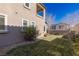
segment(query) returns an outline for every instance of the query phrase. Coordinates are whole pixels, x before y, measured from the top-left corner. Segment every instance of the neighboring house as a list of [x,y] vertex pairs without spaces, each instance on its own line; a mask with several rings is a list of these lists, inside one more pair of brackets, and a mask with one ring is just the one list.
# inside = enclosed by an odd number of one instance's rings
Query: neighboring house
[[67,33],[70,29],[70,25],[65,23],[61,23],[57,24],[54,24],[48,28],[48,32],[54,34],[62,34]]
[[79,33],[79,24],[76,24],[76,25],[72,27],[72,31],[75,31],[75,33]]
[[16,43],[24,41],[22,33],[23,34],[23,32],[22,32],[24,27],[31,25],[35,26],[37,29],[38,31],[39,29],[39,37],[42,37],[46,31],[46,30],[45,26],[46,28],[45,21],[45,6],[43,4],[39,3],[35,4],[37,3],[4,3],[6,4],[2,3],[0,5],[0,47],[3,46],[4,46]]

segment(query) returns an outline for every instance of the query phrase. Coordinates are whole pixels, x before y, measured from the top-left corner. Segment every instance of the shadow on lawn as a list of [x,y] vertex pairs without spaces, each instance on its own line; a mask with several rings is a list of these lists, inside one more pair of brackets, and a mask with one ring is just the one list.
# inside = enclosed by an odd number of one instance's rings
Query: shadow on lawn
[[73,43],[68,40],[62,38],[62,39],[57,38],[57,39],[51,41],[51,42],[43,40],[41,40],[33,44],[24,45],[22,46],[18,46],[18,47],[11,50],[6,54],[9,55],[14,56],[12,55],[21,56],[71,56],[75,55],[72,44]]

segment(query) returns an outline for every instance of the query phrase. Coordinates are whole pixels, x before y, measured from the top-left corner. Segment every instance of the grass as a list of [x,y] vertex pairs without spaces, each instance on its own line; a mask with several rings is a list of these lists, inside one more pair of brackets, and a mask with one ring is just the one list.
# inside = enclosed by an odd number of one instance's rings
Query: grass
[[[64,56],[67,56],[74,55],[74,50],[73,50],[71,42],[68,40],[66,40],[62,38],[57,38],[58,36],[53,36],[55,35],[51,36],[53,35],[49,36],[45,38],[43,39],[45,40],[41,40],[35,43],[26,45],[19,46],[16,48],[14,48],[7,52],[7,55],[16,56],[62,56],[60,55]],[[54,37],[55,39],[52,38]],[[50,41],[49,42],[49,40],[50,40]]]
[[77,43],[73,43],[73,45],[76,56],[79,56],[79,42],[75,42]]

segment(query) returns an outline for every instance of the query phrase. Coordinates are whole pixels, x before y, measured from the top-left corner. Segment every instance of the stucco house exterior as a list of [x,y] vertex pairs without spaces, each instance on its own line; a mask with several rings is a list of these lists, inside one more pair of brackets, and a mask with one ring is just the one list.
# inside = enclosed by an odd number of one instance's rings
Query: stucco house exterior
[[79,34],[79,23],[78,23],[72,27],[71,29],[73,32],[74,30],[76,34]]
[[39,31],[39,38],[43,36],[46,31],[45,30],[45,25],[46,27],[45,22],[45,10],[46,10],[44,5],[40,3],[0,3],[0,47],[3,46],[4,46],[16,43],[24,41],[23,38],[22,33],[23,27],[31,25],[35,26]]
[[51,25],[48,29],[48,32],[52,34],[64,34],[70,31],[70,25],[65,23],[58,23],[60,24],[55,24]]

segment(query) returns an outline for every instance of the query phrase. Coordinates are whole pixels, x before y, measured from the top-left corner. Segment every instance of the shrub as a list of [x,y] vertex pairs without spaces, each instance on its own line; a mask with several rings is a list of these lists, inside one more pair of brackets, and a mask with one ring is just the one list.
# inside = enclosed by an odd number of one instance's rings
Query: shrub
[[76,37],[76,35],[74,31],[72,31],[68,33],[63,36],[63,38],[73,41],[76,41],[74,40]]
[[63,38],[70,40],[74,42],[75,42],[79,41],[79,34],[77,34],[73,31],[72,31],[68,33],[63,36]]
[[58,38],[52,41],[52,45],[54,46],[53,50],[57,51],[63,56],[68,56],[75,55],[74,49],[73,48],[73,44],[72,46],[73,42],[70,40],[68,40],[64,38]]
[[75,42],[79,42],[79,34],[76,34],[74,41],[75,39]]
[[37,36],[38,33],[35,27],[29,26],[30,27],[26,27],[24,31],[24,39],[28,41],[35,40]]

